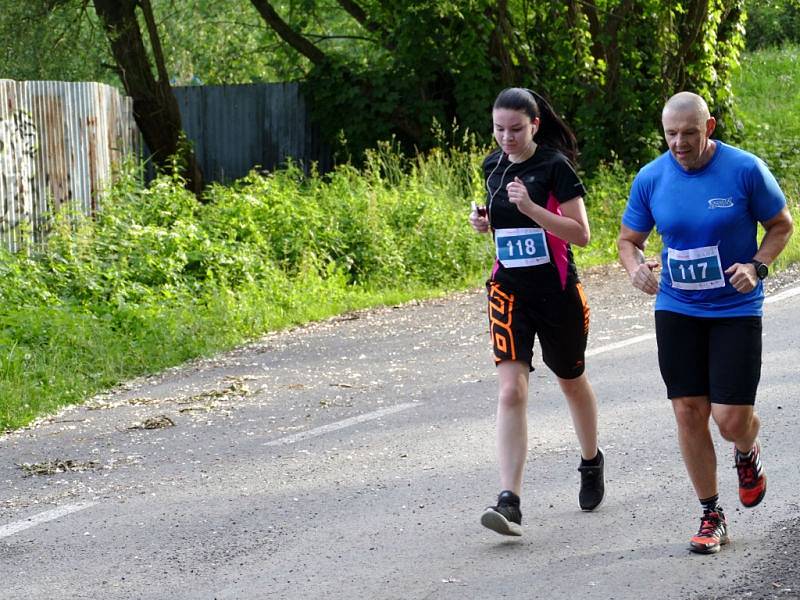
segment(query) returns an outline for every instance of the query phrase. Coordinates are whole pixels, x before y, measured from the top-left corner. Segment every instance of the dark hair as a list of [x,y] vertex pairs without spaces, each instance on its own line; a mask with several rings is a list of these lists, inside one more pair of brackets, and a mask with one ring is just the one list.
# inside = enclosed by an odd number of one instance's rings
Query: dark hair
[[549,102],[541,95],[526,88],[506,88],[500,92],[494,102],[493,109],[505,109],[521,111],[528,115],[531,119],[540,118],[540,124],[534,139],[537,144],[545,144],[557,149],[568,158],[572,164],[576,166],[579,153],[576,137],[572,131],[553,109]]

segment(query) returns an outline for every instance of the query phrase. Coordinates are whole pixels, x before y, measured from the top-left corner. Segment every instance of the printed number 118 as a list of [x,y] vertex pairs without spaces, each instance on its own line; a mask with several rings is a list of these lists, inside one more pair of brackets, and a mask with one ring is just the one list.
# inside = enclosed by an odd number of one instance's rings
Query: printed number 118
[[512,257],[515,255],[514,248],[515,243],[517,248],[519,254],[535,255],[536,251],[535,244],[533,239],[529,238],[525,240],[524,251],[522,241],[518,239],[514,243],[510,240],[506,243],[509,251],[509,256]]

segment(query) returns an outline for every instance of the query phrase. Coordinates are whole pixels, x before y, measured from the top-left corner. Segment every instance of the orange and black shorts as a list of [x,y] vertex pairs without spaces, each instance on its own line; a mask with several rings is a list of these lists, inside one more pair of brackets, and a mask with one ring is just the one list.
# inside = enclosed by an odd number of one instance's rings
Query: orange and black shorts
[[589,309],[581,284],[568,285],[565,290],[541,295],[535,298],[521,297],[490,280],[487,284],[490,331],[496,364],[509,359],[524,362],[533,370],[532,362],[534,341],[538,335],[544,364],[557,376],[563,379],[574,379],[584,372],[584,361],[589,329]]

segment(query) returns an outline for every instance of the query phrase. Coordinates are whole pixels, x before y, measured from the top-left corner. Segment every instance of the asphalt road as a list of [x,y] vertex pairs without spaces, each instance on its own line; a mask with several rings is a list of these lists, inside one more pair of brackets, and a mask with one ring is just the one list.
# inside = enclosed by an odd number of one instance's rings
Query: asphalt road
[[481,290],[444,299],[359,313],[272,335],[235,351],[140,380],[22,430],[0,436],[0,599],[317,599],[467,599],[800,598],[798,534],[800,529],[797,384],[799,295],[792,295],[796,281],[776,285],[766,310],[763,372],[758,407],[764,424],[761,438],[770,487],[765,501],[753,510],[739,507],[730,447],[717,436],[721,501],[729,517],[732,542],[714,557],[689,554],[686,543],[699,524],[699,510],[678,452],[672,415],[657,369],[650,300],[631,290],[618,269],[610,268],[583,277],[594,314],[587,370],[600,400],[601,442],[607,457],[607,499],[597,513],[578,510],[578,449],[566,408],[553,378],[539,362],[531,381],[529,462],[523,491],[524,537],[507,539],[480,527],[478,517],[498,492],[493,423],[496,386]]

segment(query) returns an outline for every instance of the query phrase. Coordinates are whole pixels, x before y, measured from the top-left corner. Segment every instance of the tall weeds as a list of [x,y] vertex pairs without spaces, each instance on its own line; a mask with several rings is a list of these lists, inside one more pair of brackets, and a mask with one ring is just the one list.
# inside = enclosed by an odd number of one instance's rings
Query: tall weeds
[[32,255],[0,253],[0,428],[16,427],[45,412],[75,402],[122,379],[225,348],[266,331],[352,309],[433,294],[475,283],[490,261],[488,240],[473,233],[466,220],[471,200],[479,200],[477,154],[459,150],[439,151],[412,159],[401,156],[388,144],[370,153],[364,172],[344,165],[325,177],[307,176],[294,166],[268,175],[253,173],[231,186],[213,186],[202,204],[184,190],[180,180],[163,177],[144,188],[135,172],[129,171],[105,198],[102,211],[94,220],[63,214],[56,216],[46,247]]

